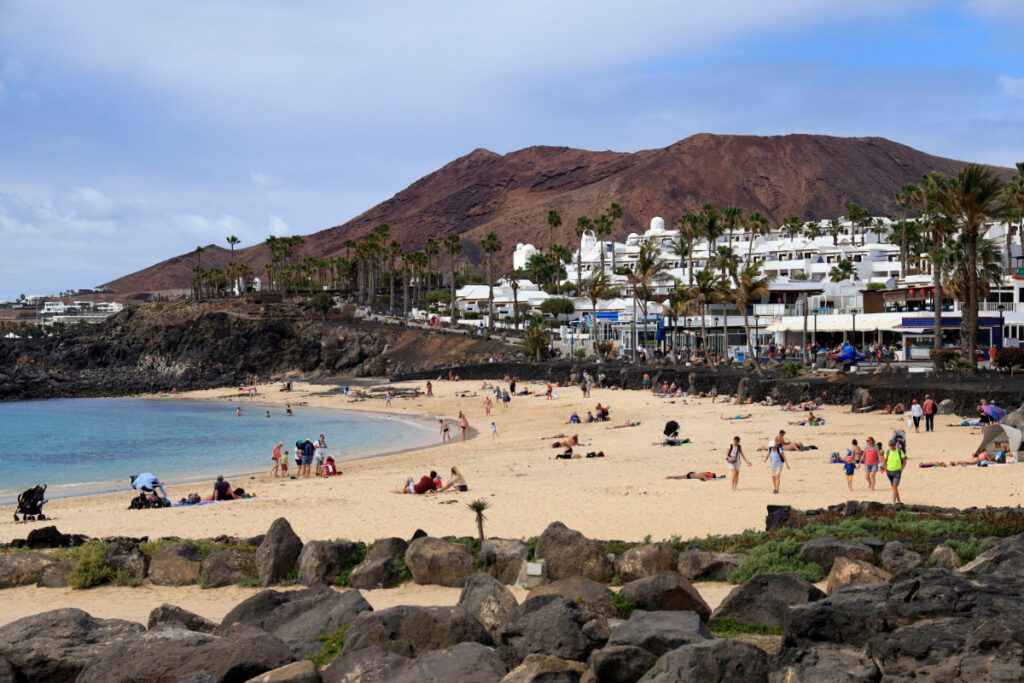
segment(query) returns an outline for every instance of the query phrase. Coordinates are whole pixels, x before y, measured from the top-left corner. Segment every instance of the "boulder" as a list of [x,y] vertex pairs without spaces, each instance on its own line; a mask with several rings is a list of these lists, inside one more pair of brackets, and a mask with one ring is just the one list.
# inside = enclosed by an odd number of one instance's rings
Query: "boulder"
[[1024,533],[1007,538],[997,545],[981,553],[972,561],[961,567],[958,571],[962,573],[971,575],[996,574],[1011,574],[1017,572],[1021,566],[1024,566]]
[[179,586],[197,584],[202,562],[201,553],[194,544],[186,542],[163,547],[154,554],[150,562],[148,571],[150,582],[156,585]]
[[768,658],[764,650],[752,644],[732,639],[714,639],[682,646],[661,656],[655,664],[640,680],[645,683],[673,683],[679,681],[740,681],[752,683],[766,683],[768,676]]
[[359,558],[360,548],[359,543],[347,542],[310,541],[303,547],[298,559],[298,582],[308,587],[320,583],[329,583],[334,579],[340,576],[343,570],[356,564]]
[[636,609],[627,621],[621,623],[612,628],[608,641],[608,646],[628,645],[642,648],[659,657],[665,653],[680,646],[711,639],[711,635],[704,623],[696,613],[684,611],[670,611],[650,612]]
[[200,571],[200,577],[204,585],[211,587],[221,587],[241,584],[256,575],[254,557],[230,548],[212,552],[203,562]]
[[925,560],[919,553],[909,550],[901,541],[892,541],[885,544],[879,556],[881,566],[892,574],[915,569],[925,564]]
[[771,663],[769,674],[769,683],[818,683],[825,681],[840,683],[875,683],[881,678],[877,667],[862,649],[854,649],[832,644],[816,644],[807,647],[783,649]]
[[480,558],[485,570],[503,584],[514,584],[519,574],[520,569],[528,557],[528,549],[522,541],[514,539],[485,539],[481,547]]
[[603,646],[608,637],[607,623],[604,617],[582,609],[574,602],[558,595],[542,595],[528,599],[507,614],[498,632],[497,640],[499,653],[509,667],[518,666],[528,654],[548,655],[578,661],[585,661],[592,651]]
[[634,581],[627,584],[620,590],[619,595],[632,601],[638,609],[651,612],[662,611],[689,611],[697,613],[702,620],[706,621],[711,616],[711,609],[692,585],[676,570],[662,572],[655,576]]
[[520,570],[515,583],[519,587],[526,589],[532,589],[548,583],[547,562],[543,559],[538,559],[534,561],[525,561],[520,566]]
[[471,575],[467,580],[459,597],[458,606],[464,608],[480,621],[489,632],[496,633],[504,616],[518,605],[518,601],[509,589],[494,577],[487,573],[479,572]]
[[800,557],[805,562],[813,562],[819,564],[826,573],[830,571],[834,562],[837,557],[845,557],[869,563],[874,562],[874,554],[869,546],[859,543],[839,540],[833,537],[821,537],[804,542],[800,549]]
[[[947,659],[964,652],[967,646],[967,639],[972,626],[970,619],[959,617],[945,617],[934,619],[928,619],[896,629],[892,632],[878,635],[868,641],[867,654],[877,665],[886,678],[907,680],[911,678],[923,680],[943,680],[938,675]],[[1020,672],[1020,660],[1016,668]]]
[[721,603],[712,615],[712,619],[731,619],[737,623],[746,625],[759,624],[770,627],[778,627],[783,625],[788,611],[791,606],[815,601],[824,598],[825,594],[805,579],[794,572],[757,574],[732,590]]
[[214,683],[246,680],[289,663],[295,660],[288,648],[277,638],[259,629],[239,625],[232,627],[222,637],[177,627],[164,627],[146,632],[115,647],[108,648],[91,660],[76,679],[76,683],[125,683],[156,680],[195,681]]
[[309,660],[300,660],[272,670],[250,679],[246,683],[321,683],[321,677],[315,665]]
[[139,623],[115,619],[96,619],[82,610],[66,608],[41,613],[16,620],[0,628],[0,658],[9,660],[21,680],[42,683],[61,683],[75,679],[84,667],[109,648],[118,651],[127,642],[138,636],[145,629]]
[[839,585],[853,583],[879,583],[888,582],[891,578],[891,574],[866,562],[845,557],[838,557],[835,562],[827,578],[826,594],[831,595]]
[[506,676],[501,679],[501,683],[575,683],[579,681],[584,668],[581,663],[563,659],[551,655],[531,654],[526,656],[522,662]]
[[639,680],[645,673],[653,667],[658,658],[650,652],[640,647],[628,646],[609,646],[593,652],[587,662],[585,673],[581,679],[581,683],[601,683],[605,681],[632,682]]
[[0,683],[17,683],[16,672],[12,663],[6,659],[0,659]]
[[765,526],[766,531],[772,531],[787,525],[792,517],[793,510],[791,506],[785,505],[768,505]]
[[473,572],[474,558],[466,546],[431,537],[423,537],[412,542],[406,551],[405,560],[415,583],[423,585],[428,584],[455,587],[462,587],[467,579]]
[[[937,408],[937,415],[953,415],[955,411],[955,405],[952,399],[947,398],[939,402]],[[1023,420],[1021,424],[1024,424]]]
[[580,532],[569,529],[560,522],[554,522],[548,526],[538,540],[534,553],[536,558],[544,558],[547,562],[548,577],[553,581],[578,575],[597,580],[607,579],[613,572],[613,565],[598,543],[583,536]]
[[350,625],[345,635],[345,653],[368,647],[376,646],[406,657],[415,657],[429,651],[450,647],[463,642],[475,642],[486,645],[493,645],[493,640],[479,620],[462,607],[430,607],[401,605],[383,610],[362,612]]
[[168,603],[164,603],[150,611],[146,628],[151,630],[158,626],[172,624],[178,624],[190,630],[206,633],[212,633],[219,627],[216,623],[206,618],[177,606]]
[[389,679],[392,683],[421,683],[428,681],[470,683],[495,683],[502,680],[507,670],[506,666],[493,648],[476,642],[463,642],[445,649],[431,651],[408,663]]
[[678,555],[677,571],[685,578],[690,581],[700,578],[711,579],[726,582],[729,572],[743,564],[749,556],[743,553],[720,553],[700,551],[684,551]]
[[368,551],[363,561],[353,568],[349,575],[349,585],[354,588],[363,589],[374,589],[391,587],[397,584],[399,575],[395,567],[397,557],[404,556],[407,548],[406,542],[399,538],[387,538],[376,541]]
[[873,403],[869,391],[865,388],[856,388],[854,391],[851,403],[851,412],[856,413],[865,412],[873,408]]
[[37,584],[44,569],[56,562],[54,558],[41,553],[31,552],[13,552],[0,555],[0,589],[20,586]]
[[375,646],[371,646],[352,651],[345,650],[320,672],[322,683],[382,683],[391,681],[408,662],[407,658]]
[[956,551],[950,546],[944,544],[935,547],[929,558],[930,563],[938,568],[953,571],[962,566],[962,560]]
[[46,566],[41,571],[36,585],[39,587],[54,588],[64,588],[68,586],[68,577],[72,567],[71,561],[65,560],[60,560]]
[[639,579],[651,577],[666,571],[673,571],[677,569],[679,557],[679,553],[666,544],[659,542],[631,548],[617,558],[614,563],[614,569],[625,583]]
[[580,607],[586,610],[609,617],[616,617],[617,613],[614,603],[614,592],[604,585],[595,581],[579,576],[574,576],[535,588],[528,594],[527,599],[542,595],[559,595],[574,602]]
[[740,403],[750,398],[750,387],[751,381],[749,377],[742,377],[739,381],[737,385],[736,395]]
[[285,518],[278,518],[271,525],[256,553],[256,566],[262,587],[267,587],[287,577],[295,566],[302,549],[302,542]]
[[121,573],[133,579],[139,580],[146,579],[149,561],[141,551],[137,543],[124,540],[115,540],[109,544],[104,552],[103,561],[115,574]]
[[296,658],[304,658],[320,650],[322,645],[316,638],[322,634],[329,634],[354,621],[360,613],[373,610],[358,590],[339,592],[321,584],[312,588],[294,591],[264,590],[238,604],[225,616],[219,629],[218,634],[236,624],[242,624],[262,629],[280,638],[291,650]]
[[27,536],[25,546],[30,549],[50,549],[66,547],[76,544],[73,537],[67,534],[61,534],[55,526],[46,526],[48,527],[37,528],[30,531]]

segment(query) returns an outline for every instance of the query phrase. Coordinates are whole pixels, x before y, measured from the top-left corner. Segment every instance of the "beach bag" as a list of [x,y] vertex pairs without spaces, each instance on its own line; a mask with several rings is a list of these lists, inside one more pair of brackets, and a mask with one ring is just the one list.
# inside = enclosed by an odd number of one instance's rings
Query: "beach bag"
[[843,462],[840,455],[839,452],[832,452],[830,455],[830,464],[834,464]]

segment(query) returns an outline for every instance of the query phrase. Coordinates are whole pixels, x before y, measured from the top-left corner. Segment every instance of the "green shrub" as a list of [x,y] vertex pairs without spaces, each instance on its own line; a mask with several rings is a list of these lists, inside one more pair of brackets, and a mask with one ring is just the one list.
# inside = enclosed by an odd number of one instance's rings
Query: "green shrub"
[[109,544],[103,541],[90,541],[71,551],[73,564],[68,576],[68,585],[74,589],[84,589],[110,581],[114,575],[112,570],[103,561],[104,554]]
[[732,583],[742,583],[756,574],[786,572],[795,572],[812,583],[822,580],[824,573],[822,567],[816,563],[807,563],[800,559],[799,555],[800,543],[794,540],[783,541],[768,541],[750,550],[750,557],[741,565],[728,574],[727,580]]
[[539,541],[539,536],[534,536],[527,539],[525,543],[528,553],[528,560],[536,560],[535,553],[536,546]]
[[953,539],[947,539],[944,544],[954,549],[964,563],[973,561],[982,551],[980,539],[972,538],[966,541],[961,541]]
[[803,371],[803,365],[799,362],[785,362],[781,368],[781,373],[783,377],[792,378],[800,375]]
[[[365,543],[359,541],[359,552],[348,558],[339,575],[331,582],[335,585],[345,587],[349,587],[349,577],[352,570],[360,563],[364,560],[368,549]],[[343,539],[337,539],[342,542],[348,542]]]
[[322,634],[316,639],[324,644],[320,651],[309,657],[317,668],[321,667],[329,663],[341,652],[344,646],[344,637],[350,625],[349,623],[330,634]]
[[406,563],[403,555],[396,555],[392,560],[391,567],[396,575],[392,587],[396,587],[410,580],[411,580],[411,573]]
[[760,624],[740,624],[729,618],[724,619],[715,619],[708,622],[707,626],[712,635],[719,638],[736,638],[743,635],[756,634],[764,634],[781,635],[783,630],[781,627],[771,627]]
[[616,611],[618,618],[628,620],[636,608],[635,602],[623,596],[616,592],[610,596],[606,596],[603,600],[610,602]]
[[120,569],[115,573],[111,579],[111,583],[117,586],[134,587],[140,586],[143,581],[126,570]]
[[151,559],[159,550],[165,547],[181,543],[182,539],[175,537],[167,537],[152,541],[144,542],[139,544],[139,549],[146,557]]

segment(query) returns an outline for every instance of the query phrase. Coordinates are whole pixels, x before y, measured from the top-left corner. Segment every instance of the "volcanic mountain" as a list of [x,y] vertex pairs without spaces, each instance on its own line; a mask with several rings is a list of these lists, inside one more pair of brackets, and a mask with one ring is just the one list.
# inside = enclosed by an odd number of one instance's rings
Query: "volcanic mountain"
[[[564,225],[556,231],[555,240],[575,245],[573,230],[577,216],[595,216],[616,201],[625,213],[615,228],[615,239],[622,240],[630,232],[643,232],[652,216],[663,216],[667,224],[709,202],[717,206],[736,205],[747,211],[760,210],[776,225],[792,214],[808,220],[842,216],[846,202],[856,202],[876,215],[898,213],[894,195],[904,183],[919,181],[926,172],[954,175],[966,162],[933,156],[883,138],[843,138],[817,135],[755,136],[697,134],[664,148],[627,153],[540,146],[527,148],[502,155],[480,148],[445,165],[346,223],[307,235],[303,255],[327,256],[345,253],[344,241],[359,238],[380,223],[390,224],[392,236],[407,249],[422,248],[428,237],[459,233],[465,245],[464,255],[474,261],[480,257],[478,242],[493,229],[499,234],[509,254],[516,243],[548,244],[547,211],[559,210]],[[137,293],[188,288],[196,256],[189,252],[107,284],[121,298]],[[266,247],[259,245],[235,251],[235,258],[261,272],[269,259]],[[210,244],[201,258],[203,267],[226,267],[230,251]],[[1010,169],[997,169],[1008,178]]]

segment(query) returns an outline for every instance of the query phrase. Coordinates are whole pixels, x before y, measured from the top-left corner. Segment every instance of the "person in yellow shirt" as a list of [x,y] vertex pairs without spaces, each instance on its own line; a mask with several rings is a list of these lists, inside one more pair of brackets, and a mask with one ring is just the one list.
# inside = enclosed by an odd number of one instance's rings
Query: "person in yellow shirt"
[[907,459],[906,453],[900,448],[896,439],[889,440],[889,447],[884,456],[884,462],[887,476],[891,484],[893,493],[893,503],[901,503],[898,489],[902,472],[905,467]]

